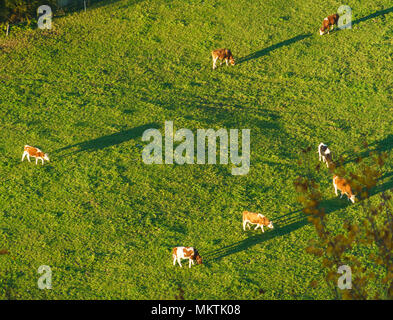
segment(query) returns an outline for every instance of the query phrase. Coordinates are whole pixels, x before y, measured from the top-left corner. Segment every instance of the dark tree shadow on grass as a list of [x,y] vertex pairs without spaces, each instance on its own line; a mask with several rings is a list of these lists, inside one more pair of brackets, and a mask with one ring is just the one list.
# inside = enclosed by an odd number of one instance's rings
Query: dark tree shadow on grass
[[121,144],[130,140],[138,138],[142,136],[144,131],[148,129],[158,129],[159,125],[155,123],[150,123],[130,129],[121,131],[113,134],[104,136],[94,139],[75,144],[56,150],[55,153],[61,153],[66,150],[77,148],[77,149],[69,153],[69,154],[82,152],[83,151],[91,152]]
[[[59,10],[55,13],[59,14],[64,13],[72,13],[80,11],[84,11],[84,0],[58,0],[58,4],[56,9]],[[86,0],[86,8],[87,10],[94,9],[107,6],[122,1],[120,0]],[[128,1],[127,6],[130,6],[138,3],[143,1],[145,0],[135,0],[133,1]],[[60,5],[62,3],[65,5]]]
[[392,190],[393,188],[393,180],[392,175],[393,177],[393,172],[389,173],[388,173],[382,176],[380,180],[381,181],[387,178],[391,178],[390,179],[383,183],[379,185],[378,185],[369,192],[369,197],[373,196],[380,193],[384,192],[388,190]]
[[[153,104],[174,112],[178,110],[184,119],[193,121],[197,121],[210,126],[215,126],[219,124],[228,128],[236,128],[247,125],[251,129],[257,128],[268,131],[274,131],[275,136],[282,128],[280,121],[281,117],[277,112],[259,107],[250,108],[250,101],[244,101],[240,99],[232,97],[212,96],[211,98],[201,97],[193,93],[181,91],[174,91],[172,96],[175,98],[168,100],[162,100],[157,98],[153,99],[149,97],[142,98],[142,101]],[[232,110],[224,109],[229,106],[232,107]],[[265,117],[268,119],[260,119],[260,117]],[[189,105],[192,108],[184,108]],[[189,110],[186,112],[183,110]]]
[[337,167],[343,165],[345,165],[352,162],[357,162],[361,160],[362,159],[369,158],[372,153],[389,152],[393,149],[393,134],[390,134],[385,138],[379,141],[369,144],[367,150],[357,153],[350,151],[344,153],[341,160],[336,161],[336,165]]
[[[304,214],[302,208],[279,217],[272,222],[276,227],[272,230],[265,228],[265,233],[254,235],[242,240],[205,254],[204,255],[208,263],[218,261],[225,257],[248,249],[254,246],[272,239],[286,235],[303,227],[309,224],[306,214]],[[323,208],[327,215],[336,211],[344,209],[353,204],[344,196],[341,198],[337,197],[321,201],[319,208]],[[393,188],[393,173],[383,175],[384,179],[388,177],[391,179],[377,186],[370,191],[369,197],[384,192]]]
[[374,144],[370,144],[372,145],[376,145],[376,150],[383,152],[387,152],[392,150],[393,148],[393,134],[389,134],[385,139],[381,140]]

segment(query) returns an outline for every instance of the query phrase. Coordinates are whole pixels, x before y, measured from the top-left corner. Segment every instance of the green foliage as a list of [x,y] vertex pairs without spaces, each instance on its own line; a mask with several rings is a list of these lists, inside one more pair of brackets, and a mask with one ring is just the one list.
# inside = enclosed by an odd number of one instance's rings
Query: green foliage
[[37,10],[39,6],[44,5],[49,5],[54,11],[57,7],[57,0],[2,0],[0,3],[0,22],[19,23],[19,22],[28,21],[37,16]]
[[[347,205],[348,200],[335,198],[329,171],[315,168],[318,162],[317,145],[322,141],[328,143],[336,155],[347,155],[345,167],[355,173],[358,167],[351,155],[362,155],[362,140],[366,136],[370,144],[388,153],[379,187],[370,198],[377,205],[381,192],[391,188],[392,156],[391,44],[393,25],[392,13],[367,18],[353,25],[353,29],[335,32],[321,38],[317,33],[322,19],[343,3],[337,1],[317,2],[309,0],[284,1],[164,0],[120,0],[106,6],[98,5],[87,12],[74,12],[53,20],[53,30],[29,30],[0,39],[0,247],[8,252],[0,255],[0,299],[330,299],[335,297],[326,280],[321,257],[310,256],[305,250],[318,235],[301,210],[292,182],[305,172],[320,184],[320,192],[327,202],[328,228],[334,236],[345,234],[344,221],[356,223],[367,217],[360,204]],[[164,120],[173,120],[175,129],[188,128],[194,131],[201,128],[251,129],[251,169],[246,176],[231,176],[230,165],[146,165],[141,161],[141,128],[158,127],[163,133]],[[178,245],[193,245],[201,252],[205,264],[187,269],[172,266],[171,248]],[[243,232],[241,222],[243,209],[265,214],[275,225],[274,230]],[[355,21],[391,7],[390,0],[350,1]],[[222,47],[229,47],[238,61],[235,67],[222,66],[213,72],[210,51]],[[24,144],[34,145],[49,153],[51,161],[43,166],[21,160]],[[378,279],[386,271],[374,265],[371,254],[378,256],[377,247],[362,246],[353,248],[355,257],[370,264]],[[39,265],[50,265],[53,273],[52,290],[38,290]],[[298,166],[298,151],[310,147],[309,160]],[[382,295],[386,290],[377,282],[369,282],[372,291]],[[309,285],[311,280],[319,282],[315,288]]]
[[[326,270],[326,280],[331,285],[333,293],[339,294],[345,299],[393,299],[393,204],[391,192],[379,189],[378,182],[384,174],[384,166],[388,153],[377,150],[370,151],[366,142],[363,154],[371,159],[371,164],[367,163],[365,158],[361,156],[356,158],[357,168],[356,172],[350,172],[344,167],[345,160],[341,159],[328,167],[333,176],[347,177],[347,181],[353,191],[360,200],[362,211],[366,213],[363,218],[355,222],[347,219],[343,224],[344,233],[334,234],[328,227],[328,204],[323,199],[318,182],[311,178],[299,176],[295,182],[295,186],[299,194],[299,201],[304,207],[303,211],[307,216],[309,222],[313,224],[319,237],[318,241],[313,240],[306,251],[311,254],[322,259],[322,265]],[[342,265],[349,265],[352,269],[353,278],[351,290],[344,289],[340,292],[337,288],[337,268]],[[371,252],[365,261],[358,257],[358,252],[366,250],[371,247],[377,248],[376,252]],[[380,192],[378,202],[372,201],[371,196]],[[380,282],[380,288],[376,292],[371,289],[374,284]],[[383,271],[377,278],[375,270],[375,269],[382,266]],[[317,282],[313,280],[313,286],[317,287]],[[302,160],[307,162],[307,156]]]
[[[37,18],[37,9],[42,5],[49,5],[54,13],[59,8],[68,10],[75,9],[80,9],[84,7],[84,0],[0,0],[0,24],[5,22],[12,23],[28,22],[34,18]],[[102,2],[109,2],[111,1],[95,0],[87,0],[85,5],[89,6],[95,3]]]

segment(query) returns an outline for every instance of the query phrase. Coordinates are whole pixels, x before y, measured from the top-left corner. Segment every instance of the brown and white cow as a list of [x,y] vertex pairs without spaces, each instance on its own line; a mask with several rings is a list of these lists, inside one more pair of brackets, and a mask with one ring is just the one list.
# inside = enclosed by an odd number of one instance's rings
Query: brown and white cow
[[336,175],[333,178],[333,185],[335,189],[335,193],[337,197],[338,195],[337,189],[338,190],[340,190],[341,194],[340,199],[344,194],[347,195],[348,199],[352,201],[352,203],[355,203],[355,196],[352,191],[351,187],[347,180],[345,178],[341,178]]
[[38,159],[40,159],[42,161],[42,165],[44,164],[44,160],[45,160],[49,161],[49,158],[47,154],[43,152],[39,149],[38,148],[27,145],[25,145],[24,148],[24,152],[22,156],[22,160],[21,160],[22,162],[27,155],[27,158],[30,163],[30,156],[36,158],[36,164],[38,163]]
[[213,71],[216,67],[216,63],[218,59],[221,61],[221,65],[222,63],[222,61],[225,60],[227,67],[229,61],[231,65],[235,65],[235,61],[231,52],[229,49],[221,48],[223,49],[217,49],[213,51],[212,50],[213,67]]
[[202,259],[198,252],[196,248],[190,247],[177,247],[173,248],[173,265],[176,265],[176,260],[180,266],[181,267],[182,267],[181,263],[181,259],[188,259],[189,261],[189,268],[191,268],[191,264],[194,264],[194,260],[195,262],[196,260],[197,264],[202,264]]
[[263,233],[264,231],[263,225],[271,229],[273,229],[273,224],[268,218],[261,214],[247,211],[243,211],[243,228],[245,232],[247,223],[252,224],[257,224],[256,228],[254,229],[256,230],[260,227]]
[[319,31],[320,33],[320,35],[324,35],[327,32],[329,35],[329,31],[333,29],[335,25],[337,25],[339,19],[339,15],[337,14],[332,14],[334,15],[330,15],[324,19],[321,27]]

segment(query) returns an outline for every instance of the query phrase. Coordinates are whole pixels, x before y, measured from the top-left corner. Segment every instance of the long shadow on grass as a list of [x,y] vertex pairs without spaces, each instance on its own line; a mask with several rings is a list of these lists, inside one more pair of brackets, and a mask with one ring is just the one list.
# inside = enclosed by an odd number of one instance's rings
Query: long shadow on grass
[[[76,12],[84,11],[85,3],[83,0],[58,0],[57,5],[51,4],[52,9],[54,9],[55,17],[59,17]],[[116,3],[122,0],[86,0],[86,10],[94,9]],[[28,24],[26,21],[10,24],[10,30],[16,26],[27,26]],[[134,0],[131,4],[130,0],[126,5],[129,6],[139,3],[145,0]],[[30,25],[31,29],[36,29],[39,27],[36,25]],[[32,12],[32,16],[33,18],[37,12]],[[5,18],[3,18],[0,22],[5,22]]]
[[388,14],[393,12],[393,7],[388,8],[383,10],[377,11],[376,12],[361,18],[357,19],[353,21],[352,20],[352,25],[358,24],[358,23],[366,21],[370,19],[375,18],[382,15]]
[[[217,261],[225,257],[248,249],[256,245],[280,236],[284,236],[309,224],[307,218],[302,209],[300,209],[276,218],[273,222],[276,227],[272,230],[268,229],[263,233],[251,236],[243,240],[234,243],[214,251],[203,254],[207,261],[207,263]],[[326,214],[329,214],[338,210],[344,209],[353,204],[344,197],[342,199],[338,198],[334,198],[320,202],[320,208],[323,208]],[[393,178],[391,178],[386,182],[377,186],[370,191],[369,196],[372,196],[385,191],[389,190],[393,188]],[[391,177],[393,174],[388,174],[383,177]]]
[[390,178],[389,180],[379,185],[378,185],[369,192],[369,197],[373,196],[380,193],[384,192],[388,190],[392,190],[393,188],[393,180],[392,175],[393,177],[393,172],[389,173],[388,173],[381,177],[380,181],[388,177]]
[[56,150],[55,153],[60,152],[67,150],[78,148],[68,154],[76,153],[84,151],[91,152],[117,145],[136,138],[141,137],[144,131],[148,129],[158,129],[159,125],[155,123],[150,123],[144,125],[133,128],[126,130],[121,131],[113,134],[104,136],[94,139],[75,144]]
[[[239,64],[250,60],[257,59],[261,57],[266,55],[271,52],[282,47],[287,46],[312,36],[311,32],[306,34],[298,35],[292,38],[283,41],[266,48],[260,50],[246,56],[238,59],[237,63]],[[361,18],[352,21],[352,26],[357,24],[368,20],[374,18],[393,12],[393,7],[392,7],[382,10],[376,12]],[[335,30],[339,31],[340,29]]]
[[341,161],[336,162],[336,166],[348,164],[348,163],[360,161],[362,159],[367,158],[373,153],[378,152],[376,153],[385,152],[390,152],[393,148],[393,134],[390,134],[385,138],[379,141],[372,143],[368,146],[370,149],[363,151],[359,153],[349,152],[344,153],[345,160]]
[[313,36],[311,35],[313,34],[309,33],[308,34],[304,34],[296,36],[278,43],[271,46],[255,52],[246,56],[242,58],[239,58],[237,62],[238,64],[243,63],[250,60],[257,59],[273,51],[282,47],[287,46],[307,38]]
[[[166,101],[159,98],[143,97],[142,101],[153,104],[166,109],[172,112],[176,112],[177,115],[181,114],[184,119],[205,124],[211,127],[219,125],[228,128],[235,128],[244,127],[252,129],[256,128],[261,131],[265,135],[272,135],[275,139],[283,130],[282,126],[279,121],[281,117],[277,112],[263,108],[255,107],[257,102],[244,101],[240,99],[232,97],[212,96],[211,98],[201,97],[191,92],[177,91],[172,92],[172,97],[165,96]],[[192,108],[184,108],[189,106]]]
[[[368,20],[371,19],[381,16],[384,16],[381,18],[385,19],[384,15],[387,14],[392,13],[393,11],[393,7],[391,7],[383,10],[377,11],[364,17],[357,19],[352,21],[352,25],[355,25]],[[338,32],[346,29],[340,29],[338,28],[333,31],[334,32]]]

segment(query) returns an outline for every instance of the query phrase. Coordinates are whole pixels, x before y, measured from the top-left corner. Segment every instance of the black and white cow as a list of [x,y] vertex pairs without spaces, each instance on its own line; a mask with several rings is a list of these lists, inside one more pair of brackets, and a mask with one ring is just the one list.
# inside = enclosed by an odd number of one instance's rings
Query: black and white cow
[[326,144],[322,143],[320,143],[318,147],[319,159],[320,162],[321,160],[326,163],[327,167],[329,167],[329,163],[332,163],[332,155],[330,150]]

